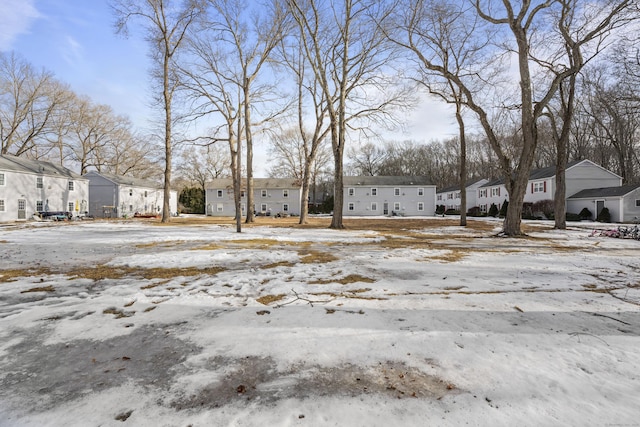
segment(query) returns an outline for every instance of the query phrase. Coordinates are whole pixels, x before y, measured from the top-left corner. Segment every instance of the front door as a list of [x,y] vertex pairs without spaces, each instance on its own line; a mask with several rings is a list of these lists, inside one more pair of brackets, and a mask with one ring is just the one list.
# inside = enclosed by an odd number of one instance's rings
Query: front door
[[26,200],[24,199],[19,199],[18,202],[18,219],[26,219]]
[[597,200],[596,203],[596,217],[597,219],[600,215],[600,214],[604,208],[604,200]]
[[383,215],[388,215],[389,213],[389,206],[388,202],[384,202],[383,205]]

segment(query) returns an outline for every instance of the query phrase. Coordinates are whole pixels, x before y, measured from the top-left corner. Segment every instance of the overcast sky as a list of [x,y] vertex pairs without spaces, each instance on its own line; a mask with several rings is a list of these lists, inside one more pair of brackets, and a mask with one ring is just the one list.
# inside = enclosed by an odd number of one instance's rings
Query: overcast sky
[[[95,102],[110,105],[116,113],[128,115],[139,129],[148,128],[154,113],[150,105],[150,98],[148,46],[143,38],[134,34],[128,40],[114,33],[113,16],[106,0],[0,0],[0,14],[3,18],[0,27],[0,49],[4,52],[15,51],[33,65],[53,72],[58,79],[70,85],[76,93],[87,95]],[[455,132],[454,117],[441,102],[426,102],[412,114],[407,116],[407,133],[387,134],[388,139],[399,140],[412,139],[419,142],[447,138]]]

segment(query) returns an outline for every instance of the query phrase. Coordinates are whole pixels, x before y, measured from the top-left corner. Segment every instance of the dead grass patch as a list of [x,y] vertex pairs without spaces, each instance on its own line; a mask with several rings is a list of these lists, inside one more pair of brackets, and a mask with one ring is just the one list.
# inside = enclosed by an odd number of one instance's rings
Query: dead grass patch
[[41,275],[46,275],[53,274],[49,268],[39,268],[37,269],[18,269],[4,270],[0,270],[0,283],[5,282],[12,282],[17,280],[17,278],[24,277],[31,277]]
[[260,297],[256,299],[257,302],[264,305],[268,305],[274,302],[280,301],[286,297],[286,295],[284,294],[280,294],[276,295],[267,295]]
[[280,262],[276,262],[269,264],[264,265],[260,268],[265,269],[270,269],[280,267],[292,267],[296,265],[295,263],[288,261],[278,261]]
[[315,263],[319,264],[332,262],[340,259],[330,253],[326,252],[311,250],[300,250],[299,254],[301,258],[301,263],[306,264],[311,264]]
[[430,260],[434,260],[452,263],[457,262],[466,257],[469,251],[470,250],[465,250],[458,248],[449,249],[447,253],[431,256],[427,258]]
[[111,307],[104,310],[103,309],[103,314],[112,314],[114,315],[116,319],[124,318],[133,316],[135,313],[135,311],[126,311],[118,309],[114,307]]
[[324,279],[320,279],[308,282],[309,285],[320,285],[336,283],[344,285],[348,284],[361,282],[364,283],[373,283],[377,281],[374,279],[356,274],[352,274],[342,278]]
[[165,241],[153,242],[137,244],[134,246],[137,248],[143,248],[164,247],[170,247],[185,243],[186,242],[182,240],[179,240],[175,241]]
[[21,291],[20,293],[24,293],[43,292],[55,292],[55,288],[53,286],[49,285],[47,286],[39,287],[35,287],[30,289]]

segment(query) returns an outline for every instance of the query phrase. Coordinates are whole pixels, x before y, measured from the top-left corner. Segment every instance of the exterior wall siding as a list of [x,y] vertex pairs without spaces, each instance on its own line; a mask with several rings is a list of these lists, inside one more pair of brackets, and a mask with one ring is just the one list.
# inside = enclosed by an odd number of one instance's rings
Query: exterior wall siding
[[[133,217],[135,213],[159,215],[162,211],[164,196],[164,190],[160,188],[121,184],[115,182],[96,173],[89,173],[86,175],[90,181],[89,187],[91,195],[91,201],[89,205],[89,214],[97,218],[114,217]],[[170,209],[172,214],[177,213],[177,191],[170,191]]]
[[[58,212],[69,212],[74,216],[82,215],[88,208],[89,193],[87,180],[80,178],[66,177],[13,171],[0,171],[4,176],[4,185],[0,186],[0,200],[4,200],[4,210],[0,212],[0,221],[14,221],[19,219],[18,214],[19,200],[24,200],[25,208],[23,219],[31,219],[38,210],[38,202],[41,202],[43,211]],[[37,188],[38,177],[42,178],[42,188]],[[69,190],[69,181],[73,181],[73,190]],[[70,202],[73,206],[70,210]]]
[[[301,200],[302,192],[301,188],[272,188],[260,187],[256,185],[253,192],[254,210],[257,214],[271,215],[274,216],[278,214],[300,215]],[[215,182],[211,188],[207,188],[205,193],[206,203],[206,215],[213,216],[225,217],[230,216],[235,217],[235,208],[234,193],[232,189],[219,186],[218,187]],[[246,194],[241,198],[242,210],[242,214],[246,215],[247,209]]]
[[[436,204],[435,186],[429,185],[403,186],[349,186],[345,185],[344,194],[343,216],[372,216],[389,215],[412,216],[434,216]],[[420,187],[423,191],[423,196],[417,195]]]

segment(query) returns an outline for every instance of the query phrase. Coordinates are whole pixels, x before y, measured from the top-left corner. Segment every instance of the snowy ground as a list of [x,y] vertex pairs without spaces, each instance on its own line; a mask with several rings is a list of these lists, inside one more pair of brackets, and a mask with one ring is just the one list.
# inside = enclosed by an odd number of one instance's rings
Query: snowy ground
[[391,426],[458,425],[525,426],[640,426],[640,241],[588,236],[595,223],[564,231],[551,231],[546,224],[522,240],[491,237],[496,232],[433,224],[418,230],[374,231],[254,227],[237,234],[233,228],[219,225],[161,226],[145,222],[97,222],[0,226],[0,426]]

